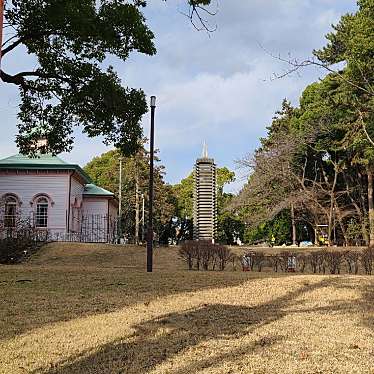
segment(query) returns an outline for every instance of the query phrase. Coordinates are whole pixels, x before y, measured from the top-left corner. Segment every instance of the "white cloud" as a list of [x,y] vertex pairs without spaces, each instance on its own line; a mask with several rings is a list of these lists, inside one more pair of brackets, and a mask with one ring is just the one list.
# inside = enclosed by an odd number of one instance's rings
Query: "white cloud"
[[305,84],[305,80],[289,78],[272,81],[265,81],[258,77],[264,77],[270,68],[264,61],[254,70],[247,72],[236,73],[228,77],[215,74],[204,73],[196,76],[188,82],[170,82],[161,87],[158,93],[158,126],[159,141],[162,147],[170,149],[186,145],[185,139],[188,139],[190,144],[200,144],[202,138],[212,138],[225,136],[225,140],[246,135],[258,136],[263,133],[264,128],[285,96],[295,101]]
[[[151,0],[145,14],[151,27],[155,31],[158,54],[153,57],[134,55],[125,63],[112,58],[107,61],[113,64],[126,85],[143,88],[148,95],[156,94],[158,98],[156,117],[156,146],[161,149],[161,158],[167,168],[167,180],[176,182],[190,172],[196,156],[200,154],[202,140],[208,141],[211,154],[215,157],[219,165],[235,168],[234,160],[254,149],[284,97],[291,99],[295,104],[304,87],[325,73],[311,69],[301,72],[301,77],[293,77],[271,82],[263,80],[269,78],[273,72],[280,72],[287,68],[268,55],[259,45],[276,54],[309,57],[312,50],[325,45],[324,36],[330,29],[330,23],[336,23],[340,16],[353,8],[353,0],[219,0],[219,12],[212,22],[218,25],[218,30],[209,37],[207,33],[195,31],[186,18],[178,12],[185,0],[169,1]],[[16,131],[15,108],[17,97],[14,90],[5,89],[2,84],[0,100],[1,129],[6,129],[0,141],[0,155],[6,155],[15,147],[11,145]],[[85,163],[92,157],[106,150],[99,140],[89,140],[78,134],[74,152],[64,158],[74,162]],[[28,61],[8,55],[6,65],[14,70]],[[148,134],[149,116],[145,116],[143,121],[146,135]],[[11,100],[13,107],[7,106]]]

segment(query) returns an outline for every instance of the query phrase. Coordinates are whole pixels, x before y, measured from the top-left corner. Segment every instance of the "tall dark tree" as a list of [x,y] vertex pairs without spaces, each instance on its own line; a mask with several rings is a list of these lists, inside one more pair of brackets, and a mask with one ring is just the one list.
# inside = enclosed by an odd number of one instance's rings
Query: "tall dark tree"
[[320,50],[314,52],[318,59],[328,66],[340,63],[345,63],[345,68],[333,75],[340,83],[351,112],[350,131],[351,142],[350,147],[355,149],[361,164],[365,166],[367,178],[367,192],[370,245],[374,245],[374,199],[373,195],[374,163],[374,63],[373,55],[374,51],[374,5],[372,0],[357,0],[358,10],[355,14],[347,14],[342,17],[337,25],[333,27],[333,31],[326,36],[328,42],[326,46]]
[[357,12],[345,15],[327,36],[327,44],[323,49],[313,52],[317,60],[301,62],[287,61],[293,66],[291,72],[310,64],[316,64],[330,71],[324,79],[307,87],[303,93],[299,107],[293,109],[285,102],[269,128],[268,136],[261,141],[261,146],[253,156],[244,160],[244,164],[252,170],[249,180],[236,202],[250,225],[261,223],[261,231],[283,209],[290,209],[301,219],[308,222],[317,229],[319,223],[326,225],[327,243],[338,240],[348,244],[350,227],[361,228],[361,242],[374,244],[374,211],[373,188],[374,162],[374,84],[374,67],[373,63],[374,47],[374,8],[372,0],[359,0]]
[[19,118],[19,134],[16,139],[21,152],[33,152],[32,144],[42,135],[49,141],[42,151],[55,153],[70,150],[73,142],[72,134],[74,126],[82,126],[84,132],[90,137],[102,135],[106,143],[112,143],[127,155],[137,149],[142,132],[140,125],[140,119],[147,109],[144,91],[123,86],[112,66],[104,68],[105,58],[109,55],[113,55],[125,62],[133,51],[153,56],[156,52],[153,41],[154,36],[145,23],[145,19],[140,10],[141,2],[137,1],[131,4],[125,1],[61,0],[8,0],[5,4],[5,14],[6,26],[15,31],[11,38],[5,41],[2,51],[3,59],[8,59],[18,46],[23,45],[29,54],[36,57],[37,67],[11,74],[1,69],[1,78],[4,82],[17,85],[20,91],[21,100]]

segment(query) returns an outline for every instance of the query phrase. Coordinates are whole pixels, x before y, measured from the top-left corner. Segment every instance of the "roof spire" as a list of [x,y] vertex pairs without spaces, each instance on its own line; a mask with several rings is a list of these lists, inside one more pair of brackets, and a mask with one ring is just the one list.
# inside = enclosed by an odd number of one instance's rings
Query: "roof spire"
[[204,140],[203,145],[202,157],[204,158],[208,158],[208,149],[207,144]]

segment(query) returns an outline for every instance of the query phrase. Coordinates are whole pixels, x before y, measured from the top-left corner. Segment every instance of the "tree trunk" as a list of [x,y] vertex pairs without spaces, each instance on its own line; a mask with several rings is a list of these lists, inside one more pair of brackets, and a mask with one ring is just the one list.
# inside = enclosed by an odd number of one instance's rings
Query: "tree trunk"
[[359,172],[359,178],[360,184],[359,182],[360,189],[360,193],[359,193],[361,201],[362,211],[361,221],[363,237],[365,241],[365,245],[369,245],[369,234],[367,228],[367,224],[366,219],[367,215],[366,204],[364,189],[362,188],[363,184],[363,177]]
[[318,227],[316,222],[314,225],[314,244],[315,246],[319,246],[318,233]]
[[295,218],[294,205],[295,204],[291,203],[291,213],[292,231],[292,243],[293,245],[297,245],[296,228]]
[[[360,184],[360,189],[359,194],[361,202],[361,209],[360,207],[355,200],[351,195],[349,189],[349,185],[346,176],[344,176],[346,187],[347,196],[348,196],[351,202],[355,209],[356,213],[359,218],[361,226],[362,237],[366,245],[370,244],[369,243],[369,238],[366,225],[366,218],[365,220],[366,214],[365,203],[363,191],[361,188],[362,182],[362,178],[360,174],[359,175]],[[348,238],[344,240],[346,240],[348,246]]]
[[[348,246],[348,238],[346,232],[346,228],[345,230],[344,224],[341,213],[340,209],[337,204],[336,200],[335,199],[335,203],[334,218],[335,216],[334,223],[334,229],[336,226],[336,217],[337,219],[339,224],[344,240],[344,245],[347,246]],[[336,237],[336,235],[334,235],[335,244],[337,244]]]
[[369,245],[372,246],[374,245],[374,212],[373,191],[373,174],[372,169],[368,168],[367,172],[368,182],[368,206],[369,226]]
[[334,164],[334,178],[333,183],[330,194],[330,207],[328,217],[328,246],[331,246],[332,242],[331,241],[333,226],[334,224],[335,226],[335,222],[333,223],[334,212],[334,208],[335,194],[335,189],[337,182],[338,172],[336,164]]

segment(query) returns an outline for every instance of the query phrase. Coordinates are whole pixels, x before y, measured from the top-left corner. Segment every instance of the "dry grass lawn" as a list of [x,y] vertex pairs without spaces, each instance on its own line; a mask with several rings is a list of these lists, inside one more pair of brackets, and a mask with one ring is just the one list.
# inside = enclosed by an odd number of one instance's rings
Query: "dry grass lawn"
[[164,374],[215,373],[374,373],[374,276],[282,275],[235,272],[188,272],[178,260],[175,249],[157,249],[155,256],[155,273],[145,274],[145,248],[101,245],[50,244],[27,264],[14,266],[0,266],[0,373],[46,373],[50,374],[93,373],[141,373]]

